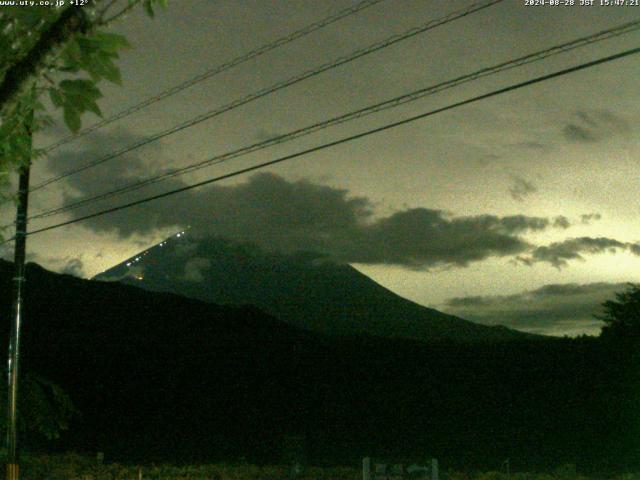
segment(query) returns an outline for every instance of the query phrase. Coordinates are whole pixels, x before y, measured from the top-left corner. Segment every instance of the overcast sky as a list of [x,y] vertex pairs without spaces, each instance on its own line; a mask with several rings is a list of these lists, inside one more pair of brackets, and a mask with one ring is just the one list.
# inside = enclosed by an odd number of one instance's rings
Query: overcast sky
[[[252,241],[279,251],[315,250],[352,265],[393,291],[416,302],[483,323],[500,323],[525,330],[560,335],[598,332],[600,323],[591,317],[601,302],[640,278],[640,237],[637,162],[640,153],[639,98],[640,57],[634,56],[492,98],[247,175],[111,215],[30,237],[28,246],[32,259],[54,270],[72,269],[88,278],[189,225],[217,235]],[[31,213],[85,197],[170,168],[182,166],[346,112],[639,18],[640,7],[526,6],[524,0],[506,1],[305,81],[32,194]],[[123,88],[105,85],[101,108],[106,116],[354,3],[346,0],[175,0],[152,21],[138,11],[115,26],[135,47],[121,56]],[[377,5],[202,83],[59,149],[33,167],[33,184],[248,94],[473,3],[469,0],[386,0]],[[426,111],[526,79],[640,45],[640,33],[631,33],[437,94],[403,106],[159,184],[133,195],[31,224],[32,230],[146,194],[188,184]],[[37,136],[37,145],[44,146],[66,134],[60,125]],[[98,120],[87,114],[85,126]]]

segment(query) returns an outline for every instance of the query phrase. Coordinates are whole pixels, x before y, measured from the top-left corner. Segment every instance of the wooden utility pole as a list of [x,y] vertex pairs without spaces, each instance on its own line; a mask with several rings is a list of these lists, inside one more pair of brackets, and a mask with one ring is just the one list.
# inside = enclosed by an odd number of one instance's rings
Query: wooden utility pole
[[[16,219],[13,289],[13,305],[8,357],[7,435],[6,441],[7,449],[7,480],[19,480],[19,461],[17,436],[17,415],[18,393],[20,348],[20,329],[24,313],[23,299],[26,279],[25,274],[25,265],[27,222],[30,165],[29,165],[31,158],[28,163],[20,168],[19,173],[18,201]],[[32,141],[31,127],[33,123],[33,111],[28,117],[29,142]]]

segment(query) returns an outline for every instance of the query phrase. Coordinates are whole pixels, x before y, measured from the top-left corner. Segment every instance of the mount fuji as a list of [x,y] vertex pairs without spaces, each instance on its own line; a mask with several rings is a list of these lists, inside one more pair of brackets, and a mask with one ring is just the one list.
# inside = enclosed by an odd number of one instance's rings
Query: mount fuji
[[193,230],[185,230],[172,236],[96,276],[94,280],[119,281],[153,291],[176,293],[191,298],[217,304],[240,305],[253,305],[291,325],[320,333],[341,336],[372,336],[423,341],[490,342],[531,338],[535,336],[500,326],[487,326],[478,324],[422,306],[396,295],[349,265],[335,263],[319,255],[311,253],[283,254],[268,252],[253,244],[233,241],[221,238],[200,236]]

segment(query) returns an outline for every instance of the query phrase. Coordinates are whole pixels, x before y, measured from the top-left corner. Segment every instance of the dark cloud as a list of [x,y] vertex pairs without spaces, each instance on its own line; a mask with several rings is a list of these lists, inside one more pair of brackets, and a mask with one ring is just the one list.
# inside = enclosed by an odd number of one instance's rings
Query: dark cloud
[[207,258],[203,257],[194,257],[187,260],[184,265],[184,273],[181,279],[190,282],[201,282],[205,280],[205,276],[203,272],[210,266],[211,260]]
[[508,189],[512,198],[518,201],[523,201],[525,197],[538,191],[537,187],[532,182],[525,179],[519,176],[512,176],[513,182],[512,186]]
[[568,229],[571,225],[571,224],[567,217],[563,216],[556,216],[553,220],[553,226],[557,228]]
[[594,131],[584,127],[574,124],[567,124],[563,129],[563,134],[565,137],[567,139],[574,142],[589,143],[593,143],[597,142],[599,138]]
[[524,141],[526,142],[521,142],[511,145],[516,148],[529,150],[540,151],[545,151],[551,149],[548,145],[535,141]]
[[593,111],[578,111],[575,115],[574,120],[563,127],[562,132],[565,138],[571,142],[584,143],[596,143],[609,137],[621,134],[627,134],[630,130],[630,125],[625,119],[607,110],[595,110]]
[[[425,208],[409,208],[381,218],[375,218],[372,201],[363,197],[351,196],[347,190],[329,187],[304,180],[292,182],[273,174],[263,173],[249,177],[246,182],[233,185],[216,184],[91,220],[82,225],[97,232],[113,232],[124,238],[152,233],[159,228],[182,228],[190,225],[207,234],[242,241],[252,241],[267,249],[289,253],[299,251],[314,251],[341,261],[401,265],[413,268],[428,268],[443,265],[462,266],[494,256],[510,256],[524,253],[533,247],[520,236],[525,233],[565,225],[553,219],[515,215],[502,217],[491,215],[456,217],[441,211]],[[97,173],[68,177],[69,197],[77,199],[122,185],[141,177],[141,171],[147,169],[149,174],[157,173],[152,164],[142,164],[137,157],[129,155],[114,162],[103,174]],[[179,177],[147,187],[141,192],[132,193],[97,206],[102,208],[185,185]],[[60,154],[49,163],[51,169],[65,172],[71,162],[100,157],[100,150],[92,146],[74,155]],[[73,215],[79,216],[96,210],[96,206],[73,211]],[[130,144],[132,140],[121,134],[118,143]]]
[[582,224],[588,225],[593,221],[597,221],[601,219],[602,218],[601,214],[597,213],[592,213],[588,214],[585,214],[581,215],[580,220]]
[[505,233],[523,233],[527,231],[542,231],[549,227],[551,223],[549,219],[541,217],[531,217],[523,215],[515,215],[502,217],[498,217],[491,215],[481,215],[483,216],[469,217],[466,218],[475,218],[483,222],[487,225],[497,229]]
[[[215,184],[86,221],[82,225],[98,233],[107,232],[115,233],[122,238],[141,238],[163,228],[181,229],[190,225],[204,234],[240,241],[252,241],[269,250],[282,252],[313,251],[343,262],[377,264],[393,264],[425,270],[437,266],[463,266],[492,257],[521,255],[522,262],[548,261],[541,251],[534,250],[529,261],[523,255],[535,248],[522,235],[551,228],[569,228],[570,222],[564,217],[547,218],[515,215],[501,217],[493,215],[453,216],[442,211],[426,208],[408,208],[385,217],[375,217],[372,200],[350,195],[347,190],[334,188],[304,180],[292,182],[274,174],[262,173],[250,177],[243,183],[231,185]],[[135,155],[127,155],[80,175],[67,178],[67,202],[112,189],[161,172],[155,165],[166,164],[160,146],[155,146],[149,161],[144,162]],[[102,157],[110,145],[106,138],[102,138],[77,153],[63,152],[48,161],[49,168],[56,173],[64,172],[74,165]],[[104,208],[185,186],[180,176],[164,181],[90,207],[83,207],[72,212],[76,217]],[[138,140],[123,132],[112,138],[119,146],[128,145]],[[522,193],[533,188],[524,181],[520,187]]]
[[[126,185],[141,178],[161,173],[164,169],[153,166],[161,163],[161,145],[157,143],[151,143],[145,147],[112,159],[107,160],[93,168],[68,177],[65,182],[64,201],[68,203],[90,195],[106,192]],[[120,131],[107,135],[99,133],[92,135],[89,145],[85,139],[80,140],[78,147],[74,150],[61,149],[45,160],[45,166],[55,176],[63,174],[80,166],[103,159],[107,155],[124,148],[138,143],[145,138],[135,136],[125,131]],[[34,184],[39,183],[35,179]]]
[[349,262],[397,264],[417,268],[426,268],[441,265],[465,266],[472,262],[482,260],[492,256],[505,256],[528,250],[531,246],[517,235],[528,230],[539,230],[548,226],[548,220],[521,216],[499,217],[488,215],[469,217],[448,217],[440,211],[421,208],[416,208],[395,213],[364,226],[345,242],[339,245],[335,252],[337,257]]
[[577,260],[584,261],[584,254],[594,254],[609,253],[613,254],[619,251],[629,251],[636,255],[640,255],[640,245],[635,244],[604,237],[580,237],[576,238],[572,238],[559,242],[555,242],[547,246],[541,246],[534,248],[528,256],[518,256],[517,260],[526,265],[532,266],[534,263],[547,262],[559,269],[568,265],[569,260]]
[[512,295],[499,295],[458,297],[449,299],[443,307],[444,311],[480,323],[492,325],[503,325],[525,331],[553,335],[575,335],[583,333],[598,334],[602,323],[594,318],[595,314],[601,313],[601,304],[606,300],[614,298],[616,292],[627,290],[627,283],[602,283],[580,284],[571,283],[569,284],[549,284],[539,288]]

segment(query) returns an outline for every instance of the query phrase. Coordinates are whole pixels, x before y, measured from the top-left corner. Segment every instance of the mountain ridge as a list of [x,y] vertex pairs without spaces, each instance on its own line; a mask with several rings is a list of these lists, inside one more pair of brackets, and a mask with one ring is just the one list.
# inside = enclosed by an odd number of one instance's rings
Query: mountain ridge
[[[288,434],[306,437],[308,459],[315,464],[355,464],[364,456],[403,457],[432,455],[450,468],[494,468],[506,454],[522,468],[537,468],[571,462],[590,466],[604,457],[613,461],[635,458],[637,436],[628,429],[628,418],[618,414],[630,404],[632,379],[626,379],[626,357],[594,339],[556,339],[487,343],[422,342],[371,336],[331,337],[296,328],[253,307],[220,306],[169,293],[152,292],[117,282],[92,281],[54,273],[32,264],[28,265],[21,353],[22,371],[33,371],[59,384],[70,396],[83,416],[74,419],[56,448],[88,452],[104,451],[108,461],[143,462],[239,461],[242,457],[254,462],[280,462],[283,442]],[[0,262],[0,318],[10,318],[13,265]],[[1,347],[6,349],[10,321],[0,322]]]
[[330,335],[370,335],[411,340],[497,341],[542,337],[499,326],[482,325],[417,304],[398,295],[377,283],[350,265],[337,264],[316,254],[308,252],[287,255],[267,252],[252,244],[235,242],[219,238],[199,238],[186,232],[180,232],[94,277],[95,280],[117,280],[153,291],[169,291],[200,300],[220,304],[239,305],[250,304],[294,326]]

